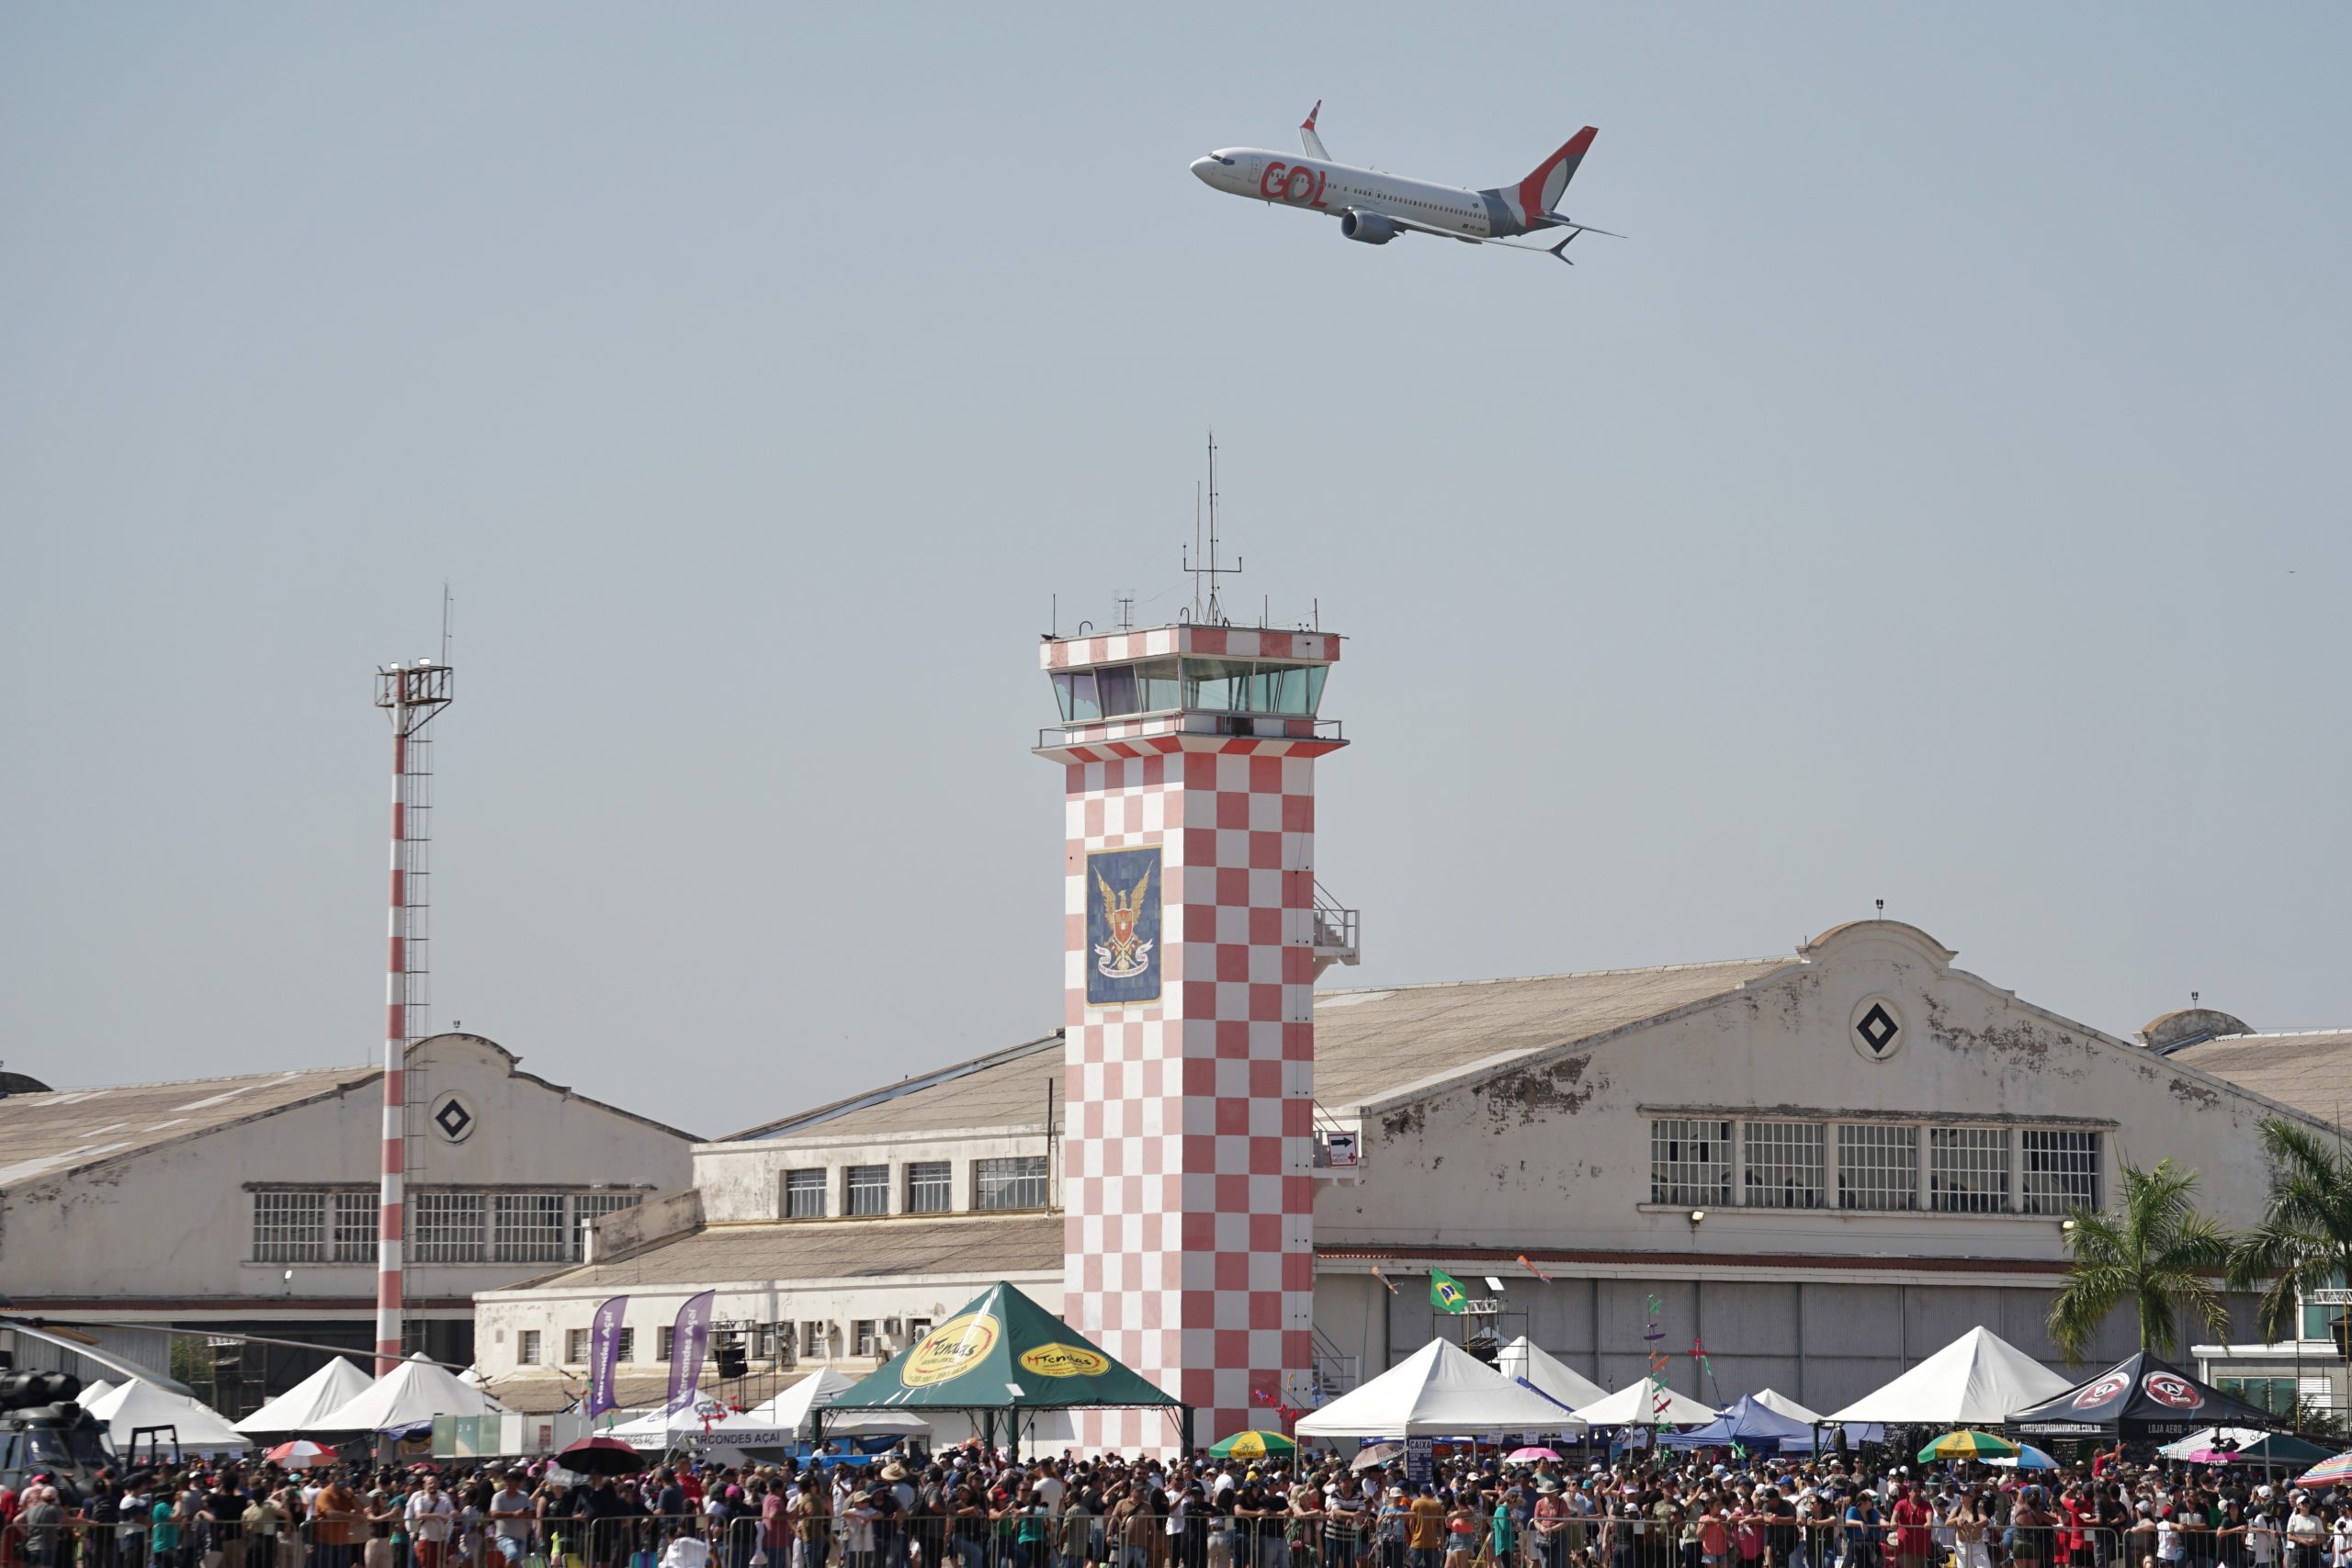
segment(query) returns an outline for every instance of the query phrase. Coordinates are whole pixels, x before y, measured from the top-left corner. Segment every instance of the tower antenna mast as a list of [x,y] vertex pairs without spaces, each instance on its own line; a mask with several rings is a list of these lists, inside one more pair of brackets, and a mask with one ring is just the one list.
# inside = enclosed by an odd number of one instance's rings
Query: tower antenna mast
[[[1207,529],[1206,555],[1202,557],[1198,541],[1199,519],[1196,490],[1196,540],[1193,551],[1185,557],[1184,570],[1194,578],[1194,620],[1203,624],[1219,625],[1225,622],[1218,581],[1222,575],[1239,575],[1244,564],[1238,556],[1231,567],[1218,565],[1219,545],[1217,530],[1216,445],[1212,429],[1207,441],[1208,476],[1206,494]],[[1206,577],[1206,599],[1202,598],[1202,578]],[[1193,566],[1193,559],[1202,559],[1203,565]]]
[[[396,1369],[401,1357],[405,1224],[404,1187],[408,1169],[407,1049],[427,1031],[429,1009],[429,903],[432,788],[432,721],[453,699],[452,671],[445,660],[419,659],[413,667],[386,666],[377,671],[375,703],[391,721],[393,739],[387,999],[379,1220],[375,1369],[379,1377]],[[448,635],[448,594],[445,584],[444,638]]]

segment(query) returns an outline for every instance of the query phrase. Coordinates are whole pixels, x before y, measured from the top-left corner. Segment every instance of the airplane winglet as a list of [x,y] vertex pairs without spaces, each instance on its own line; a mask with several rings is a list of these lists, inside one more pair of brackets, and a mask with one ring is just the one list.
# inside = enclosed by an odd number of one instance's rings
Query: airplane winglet
[[1329,161],[1329,157],[1317,130],[1317,122],[1322,102],[1318,98],[1300,127],[1302,143],[1307,154],[1319,160]]

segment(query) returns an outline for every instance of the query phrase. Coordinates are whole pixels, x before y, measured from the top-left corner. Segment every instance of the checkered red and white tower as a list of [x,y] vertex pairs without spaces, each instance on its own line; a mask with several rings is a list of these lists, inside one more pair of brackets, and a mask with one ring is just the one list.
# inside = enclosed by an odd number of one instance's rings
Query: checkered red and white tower
[[[1317,908],[1313,852],[1315,762],[1345,743],[1316,709],[1340,641],[1334,634],[1192,624],[1047,642],[1042,651],[1064,719],[1037,751],[1066,768],[1067,1105],[1061,1196],[1066,1217],[1064,1316],[1082,1334],[1194,1408],[1197,1442],[1251,1426],[1271,1427],[1311,1371],[1314,1154],[1312,987],[1333,932]],[[1178,1435],[1157,1412],[1091,1414],[1078,1433],[1087,1446],[1172,1449]]]
[[431,722],[453,699],[452,670],[447,663],[420,659],[413,667],[390,666],[377,672],[375,703],[391,720],[393,734],[388,972],[379,1207],[375,1371],[380,1376],[396,1369],[402,1352],[402,1281],[407,1128],[406,1052],[429,1028],[428,933],[432,793]]

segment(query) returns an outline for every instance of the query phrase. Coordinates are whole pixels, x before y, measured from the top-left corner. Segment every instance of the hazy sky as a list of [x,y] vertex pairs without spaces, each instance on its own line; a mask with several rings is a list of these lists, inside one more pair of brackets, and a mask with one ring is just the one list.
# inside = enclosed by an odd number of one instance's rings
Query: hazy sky
[[[541,1074],[711,1135],[1053,1028],[1059,1017],[1060,775],[1027,751],[1052,710],[1035,649],[1049,617],[1170,616],[1212,422],[1243,604],[1351,637],[1324,703],[1356,744],[1322,768],[1319,875],[1365,914],[1361,984],[1441,980],[1774,953],[1883,899],[1997,985],[2124,1033],[2197,990],[2263,1028],[2352,1024],[2352,750],[2346,699],[2352,10],[2340,5],[1619,7],[277,6],[0,9],[0,648],[8,664],[0,946],[6,1065],[66,1085],[367,1059],[379,1048],[388,744],[369,671],[435,649],[443,580],[456,585],[458,703],[440,722],[435,1016],[492,1035]],[[1469,186],[1513,182],[1584,122],[1602,130],[1565,205],[1631,241],[1579,240],[1578,265],[1409,238],[1379,249],[1198,185],[1185,165],[1214,145],[1287,147],[1316,98],[1335,156]]]

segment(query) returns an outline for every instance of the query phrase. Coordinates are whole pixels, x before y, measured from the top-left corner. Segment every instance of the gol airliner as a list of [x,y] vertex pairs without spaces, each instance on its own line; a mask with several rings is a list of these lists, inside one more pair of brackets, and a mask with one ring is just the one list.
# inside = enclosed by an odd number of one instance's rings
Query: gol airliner
[[[1588,125],[1517,184],[1480,190],[1439,186],[1331,162],[1317,129],[1320,99],[1299,128],[1306,157],[1292,159],[1272,151],[1247,148],[1219,150],[1194,161],[1190,167],[1204,183],[1226,193],[1338,217],[1344,238],[1369,244],[1384,244],[1406,231],[1476,243],[1499,243],[1513,249],[1544,251],[1566,263],[1565,247],[1583,231],[1622,236],[1575,221],[1555,209],[1598,132]],[[1514,236],[1566,230],[1557,243],[1550,246],[1511,244]]]

